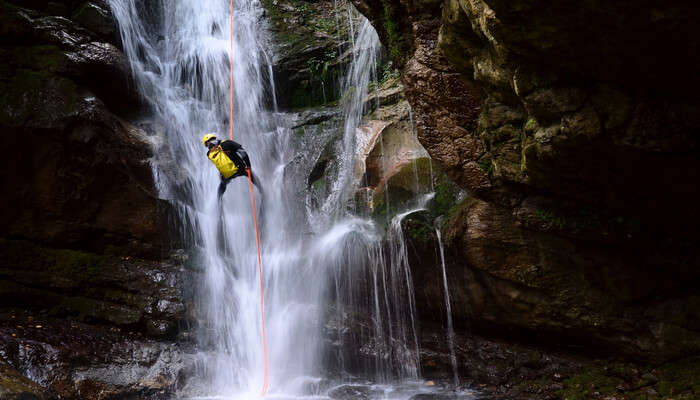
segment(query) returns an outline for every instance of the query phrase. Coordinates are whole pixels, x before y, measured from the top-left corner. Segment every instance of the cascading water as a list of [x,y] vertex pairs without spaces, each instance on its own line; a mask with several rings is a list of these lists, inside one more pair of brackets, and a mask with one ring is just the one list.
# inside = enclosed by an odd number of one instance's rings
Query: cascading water
[[[232,121],[235,140],[244,145],[264,189],[264,205],[259,203],[267,338],[270,370],[270,394],[292,396],[323,394],[325,389],[309,384],[322,378],[347,376],[358,355],[348,354],[341,342],[340,351],[331,350],[325,333],[330,319],[355,313],[369,316],[374,327],[353,337],[362,344],[377,343],[372,369],[377,380],[416,379],[419,375],[415,310],[410,272],[403,248],[396,248],[385,255],[380,232],[372,221],[352,215],[350,204],[363,171],[357,162],[355,136],[361,120],[369,81],[374,73],[379,42],[369,22],[353,9],[348,9],[353,55],[343,85],[342,135],[335,152],[337,161],[329,191],[318,208],[310,209],[290,182],[290,165],[297,156],[287,116],[276,113],[269,54],[269,39],[262,19],[263,11],[258,0],[236,0],[234,15],[234,121],[228,120],[230,3],[220,0],[152,2],[141,0],[109,0],[139,89],[152,113],[154,151],[153,170],[161,197],[170,201],[178,212],[180,233],[202,275],[196,291],[198,330],[198,362],[185,395],[256,397],[264,379],[256,247],[248,182],[242,177],[231,182],[221,202],[217,200],[218,173],[208,160],[200,139],[205,132],[217,132],[223,140]],[[394,235],[389,242],[402,245],[399,217]]]
[[447,275],[445,262],[444,247],[439,226],[436,223],[435,231],[438,242],[442,271],[442,275],[444,292],[444,296],[446,309],[447,327],[448,342],[450,353],[450,360],[452,365],[454,382],[457,387],[459,383],[458,367],[455,349],[455,337],[452,314]]

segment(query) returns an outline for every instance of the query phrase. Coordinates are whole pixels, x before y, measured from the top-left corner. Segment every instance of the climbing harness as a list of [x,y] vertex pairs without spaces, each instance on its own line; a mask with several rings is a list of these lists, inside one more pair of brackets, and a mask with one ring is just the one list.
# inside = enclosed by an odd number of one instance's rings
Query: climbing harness
[[[265,397],[268,385],[268,364],[265,329],[264,310],[263,281],[261,257],[260,246],[254,195],[251,171],[249,167],[246,170],[249,180],[251,196],[253,218],[255,228],[257,252],[259,271],[260,293],[260,310],[261,316],[262,338],[264,365],[264,381],[260,396]],[[230,0],[230,54],[229,58],[230,66],[230,114],[229,118],[230,132],[230,140],[233,140],[233,101],[234,73],[233,50],[234,52],[234,32],[233,28],[234,18],[234,13],[233,0]]]

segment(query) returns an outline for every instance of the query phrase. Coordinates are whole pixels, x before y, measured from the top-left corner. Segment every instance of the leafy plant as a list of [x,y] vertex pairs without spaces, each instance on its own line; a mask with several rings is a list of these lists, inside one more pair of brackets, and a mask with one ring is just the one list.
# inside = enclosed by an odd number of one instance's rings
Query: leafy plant
[[389,80],[396,79],[400,77],[400,73],[398,69],[393,68],[393,63],[394,62],[390,61],[389,62],[385,64],[382,66],[381,77],[381,82],[383,83]]
[[335,21],[333,19],[325,18],[320,18],[315,20],[312,26],[314,31],[319,32],[323,32],[331,34],[335,31],[336,27]]

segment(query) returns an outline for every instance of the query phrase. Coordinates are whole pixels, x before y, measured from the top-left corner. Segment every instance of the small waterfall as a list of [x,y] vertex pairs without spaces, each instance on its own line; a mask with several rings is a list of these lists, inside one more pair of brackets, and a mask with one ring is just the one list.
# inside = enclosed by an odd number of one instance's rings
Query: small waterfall
[[446,269],[443,243],[439,226],[436,225],[435,229],[438,242],[441,261],[442,273],[444,289],[444,296],[446,308],[448,342],[450,351],[450,358],[452,366],[455,387],[459,387],[459,381],[458,368],[455,347],[455,337],[450,299]]
[[[334,219],[342,217],[346,212],[347,203],[351,200],[361,177],[357,169],[358,161],[356,155],[356,135],[361,122],[364,110],[364,100],[367,96],[370,79],[376,75],[376,65],[380,47],[379,39],[375,30],[367,19],[359,16],[359,12],[348,6],[348,21],[350,28],[352,62],[349,66],[341,86],[342,95],[341,100],[343,107],[343,136],[340,150],[337,154],[339,163],[338,170],[331,192],[321,209],[322,216]],[[354,20],[359,20],[360,25],[356,33]]]

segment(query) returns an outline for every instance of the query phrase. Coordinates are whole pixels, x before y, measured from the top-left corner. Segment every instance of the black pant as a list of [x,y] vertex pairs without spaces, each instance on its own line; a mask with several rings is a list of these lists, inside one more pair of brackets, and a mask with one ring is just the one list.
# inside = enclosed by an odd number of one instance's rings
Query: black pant
[[[241,176],[248,176],[247,168],[239,168],[238,172],[229,178],[222,178],[218,190],[218,196],[221,197],[224,193],[229,182],[234,179]],[[250,173],[250,178],[253,184],[257,187],[260,192],[262,192],[262,190],[258,183],[258,181],[252,171]]]

